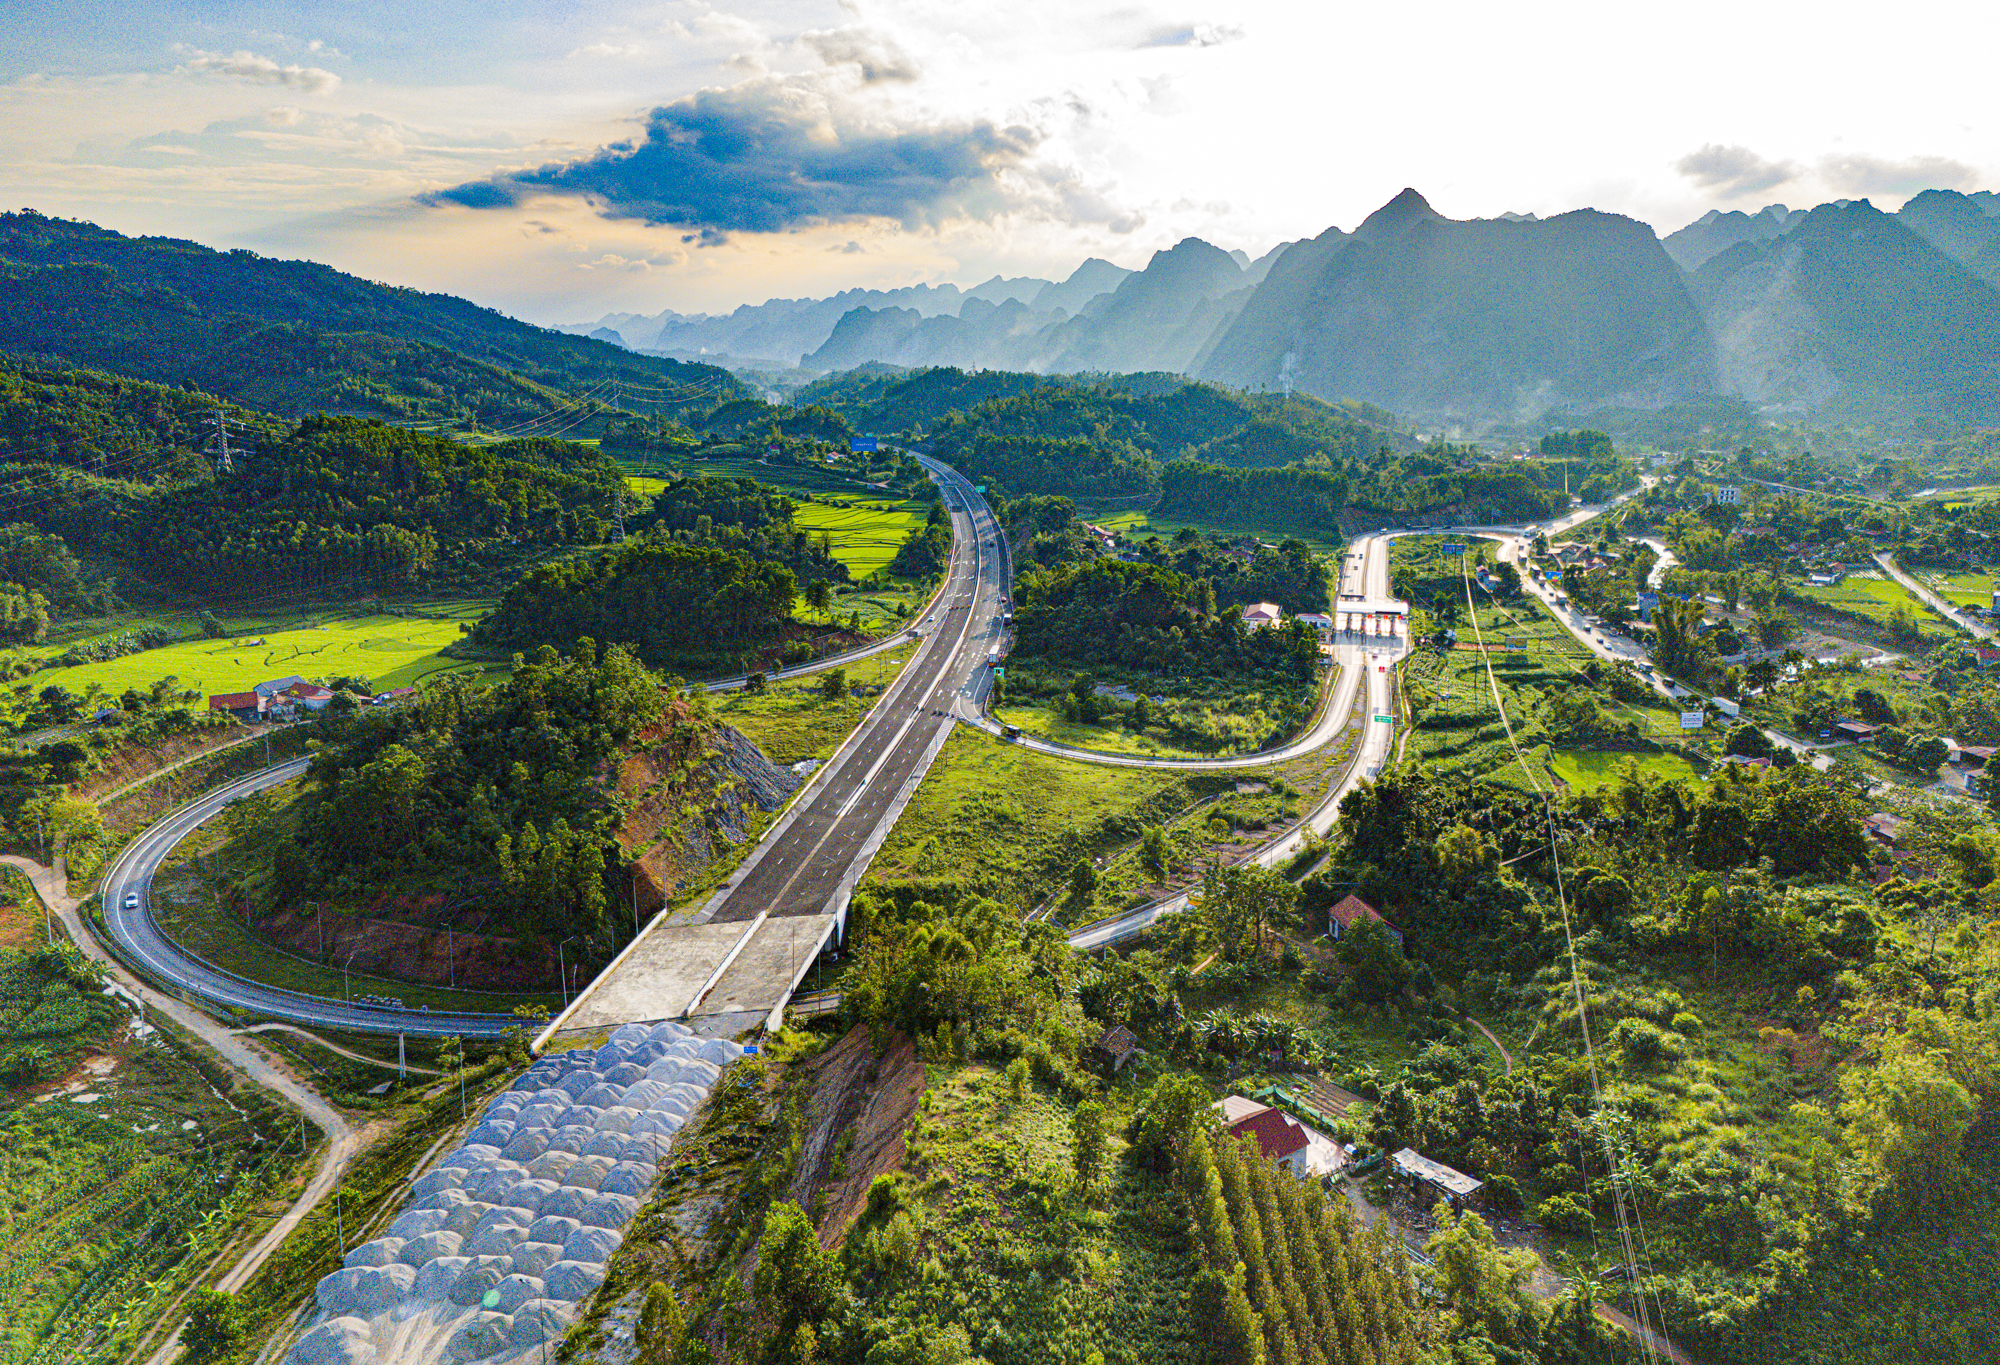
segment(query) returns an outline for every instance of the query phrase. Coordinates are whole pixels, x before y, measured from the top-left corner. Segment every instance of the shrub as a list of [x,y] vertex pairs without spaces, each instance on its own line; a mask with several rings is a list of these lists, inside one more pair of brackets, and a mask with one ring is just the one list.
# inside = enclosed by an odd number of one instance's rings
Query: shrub
[[1595,1219],[1589,1208],[1568,1195],[1558,1195],[1543,1201],[1537,1211],[1537,1221],[1549,1230],[1570,1235],[1585,1235],[1594,1227]]

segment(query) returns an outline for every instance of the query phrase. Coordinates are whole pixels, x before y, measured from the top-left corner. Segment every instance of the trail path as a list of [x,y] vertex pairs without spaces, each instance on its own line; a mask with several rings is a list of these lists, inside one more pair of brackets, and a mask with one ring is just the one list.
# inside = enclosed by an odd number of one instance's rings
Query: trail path
[[305,1039],[331,1052],[354,1061],[391,1070],[406,1070],[412,1074],[434,1076],[446,1074],[435,1069],[408,1064],[399,1064],[342,1047],[311,1031],[288,1024],[276,1022],[265,1022],[234,1031],[239,1034],[252,1034],[274,1032],[289,1033]]

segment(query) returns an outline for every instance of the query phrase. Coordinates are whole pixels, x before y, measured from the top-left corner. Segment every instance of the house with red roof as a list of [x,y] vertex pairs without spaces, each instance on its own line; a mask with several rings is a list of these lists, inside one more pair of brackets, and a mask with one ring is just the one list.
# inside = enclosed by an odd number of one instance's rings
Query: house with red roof
[[1309,1174],[1306,1160],[1311,1141],[1308,1131],[1298,1120],[1280,1110],[1232,1094],[1215,1106],[1221,1113],[1225,1130],[1233,1137],[1251,1136],[1255,1139],[1262,1155],[1276,1162],[1297,1178],[1303,1179]]
[[249,692],[211,695],[208,699],[209,712],[226,712],[243,721],[254,721],[264,718],[269,706],[269,698],[255,691]]
[[1329,936],[1337,940],[1356,924],[1364,920],[1382,924],[1393,937],[1400,947],[1404,941],[1404,934],[1384,918],[1370,905],[1356,896],[1350,894],[1329,910]]

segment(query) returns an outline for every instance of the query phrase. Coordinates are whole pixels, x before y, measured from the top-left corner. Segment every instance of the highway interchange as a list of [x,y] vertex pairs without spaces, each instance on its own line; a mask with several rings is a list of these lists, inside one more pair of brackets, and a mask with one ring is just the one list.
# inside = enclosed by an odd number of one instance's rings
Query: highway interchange
[[[944,585],[917,626],[918,648],[889,689],[722,887],[694,912],[656,917],[541,1035],[665,1017],[712,1017],[718,1031],[738,1030],[778,1011],[842,920],[848,898],[957,722],[999,730],[985,713],[992,654],[1005,654],[1004,599],[1011,576],[1005,537],[980,493],[956,471],[928,459],[952,518],[953,548]],[[212,1004],[313,1027],[385,1034],[496,1036],[521,1022],[509,1014],[435,1012],[309,996],[241,979],[180,948],[161,932],[148,908],[154,879],[171,848],[232,801],[300,776],[305,759],[254,774],[202,797],[156,823],[123,851],[103,879],[105,929],[122,958],[157,982]],[[1410,647],[1407,633],[1389,616],[1372,618],[1378,634],[1340,632],[1330,642],[1338,679],[1308,732],[1276,750],[1205,761],[1088,753],[1029,742],[1068,759],[1123,765],[1225,769],[1265,765],[1316,751],[1359,723],[1358,748],[1339,782],[1299,824],[1252,856],[1263,866],[1280,863],[1336,822],[1340,800],[1390,760],[1393,669]],[[1350,608],[1389,606],[1388,560],[1392,531],[1355,537],[1342,560],[1339,593]],[[1091,949],[1127,936],[1188,903],[1179,895],[1072,932],[1073,945]],[[1605,640],[1541,589],[1561,622],[1603,658],[1630,659],[1637,653]],[[1505,559],[1518,557],[1530,531],[1496,524],[1430,531],[1495,539]],[[1605,509],[1590,505],[1541,528],[1551,538]],[[909,642],[905,634],[862,653]],[[795,673],[840,663],[830,658]]]

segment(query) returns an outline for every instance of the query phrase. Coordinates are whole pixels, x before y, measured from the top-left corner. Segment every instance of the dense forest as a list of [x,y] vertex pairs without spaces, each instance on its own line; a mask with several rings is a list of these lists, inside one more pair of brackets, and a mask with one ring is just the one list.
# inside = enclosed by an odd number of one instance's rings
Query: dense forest
[[690,669],[730,665],[769,646],[792,613],[799,581],[791,568],[708,544],[692,544],[667,536],[647,536],[599,555],[563,560],[532,570],[515,583],[473,633],[475,642],[491,650],[523,649],[545,644],[566,648],[585,638],[618,642],[652,663]]
[[485,689],[455,676],[444,678],[410,706],[368,710],[339,723],[328,745],[315,756],[285,839],[275,850],[268,893],[279,904],[312,895],[374,894],[383,884],[444,889],[503,909],[526,932],[558,937],[575,932],[608,940],[620,916],[607,917],[607,878],[623,857],[614,838],[620,817],[604,782],[608,764],[651,727],[680,725],[656,679],[623,650],[584,647],[564,656],[542,648],[505,682]]
[[199,388],[252,407],[297,414],[317,409],[412,420],[504,426],[556,417],[583,418],[591,401],[643,412],[686,412],[748,393],[734,377],[714,367],[641,356],[603,342],[547,331],[457,298],[376,284],[309,261],[279,261],[240,250],[221,252],[174,238],[130,237],[80,221],[29,212],[0,215],[0,349]]
[[110,523],[67,515],[60,505],[30,513],[88,549],[137,561],[154,580],[209,599],[290,590],[312,592],[358,587],[393,590],[493,582],[542,549],[604,542],[623,477],[617,466],[590,446],[530,440],[473,447],[372,420],[316,417],[306,419],[285,439],[210,481],[175,487],[120,509]]
[[1156,564],[1097,559],[1022,572],[1015,585],[1017,643],[1014,652],[1023,662],[1089,664],[1216,674],[1278,669],[1301,681],[1313,678],[1319,657],[1316,635],[1306,626],[1246,631],[1240,613],[1218,604],[1214,584]]

